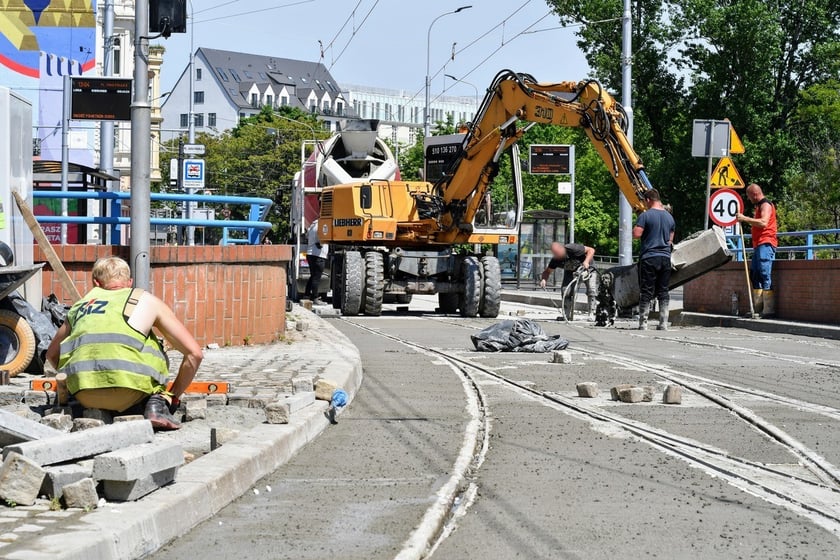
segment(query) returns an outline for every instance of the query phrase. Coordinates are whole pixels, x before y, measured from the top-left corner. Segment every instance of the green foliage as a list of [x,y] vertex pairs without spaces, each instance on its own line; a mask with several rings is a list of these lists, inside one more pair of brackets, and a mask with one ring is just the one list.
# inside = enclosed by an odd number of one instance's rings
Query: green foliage
[[[323,139],[329,136],[315,116],[295,108],[285,107],[274,110],[265,106],[257,115],[244,119],[233,129],[217,134],[201,133],[197,135],[196,142],[206,145],[207,187],[219,194],[263,197],[276,200],[268,219],[274,224],[268,237],[274,242],[285,242],[289,236],[289,217],[292,180],[301,167],[301,145],[304,140]],[[220,205],[211,205],[217,207],[217,215],[229,211],[231,219],[247,219],[249,206],[232,206],[225,208]],[[169,157],[177,157],[177,140],[164,145],[168,157],[162,159],[162,176],[168,177]]]
[[[698,118],[729,118],[745,143],[746,152],[734,160],[746,182],[758,182],[778,204],[784,227],[791,228],[784,220],[821,227],[834,227],[824,209],[830,199],[832,148],[840,135],[840,4],[835,0],[804,0],[800,2],[767,2],[763,0],[637,0],[633,2],[633,45],[634,143],[645,163],[654,186],[662,190],[664,201],[673,203],[680,237],[703,226],[706,161],[690,156],[691,122]],[[597,77],[612,91],[620,90],[621,36],[622,0],[547,0],[564,22],[594,22],[579,27],[579,44]]]

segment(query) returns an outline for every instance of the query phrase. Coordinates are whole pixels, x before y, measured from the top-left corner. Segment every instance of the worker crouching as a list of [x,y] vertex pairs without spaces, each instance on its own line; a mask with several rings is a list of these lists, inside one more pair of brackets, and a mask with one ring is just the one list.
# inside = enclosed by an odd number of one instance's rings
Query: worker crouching
[[[123,412],[134,407],[143,406],[145,416],[156,429],[168,430],[181,428],[169,410],[193,379],[203,358],[202,350],[192,335],[164,302],[144,290],[132,288],[129,265],[118,257],[109,257],[97,260],[92,271],[94,288],[70,308],[65,323],[58,331],[47,352],[47,359],[60,371],[66,374],[68,391],[86,408],[95,408],[117,412]],[[153,329],[157,330],[175,348],[183,354],[183,360],[170,392],[167,391],[168,361],[162,346]]]

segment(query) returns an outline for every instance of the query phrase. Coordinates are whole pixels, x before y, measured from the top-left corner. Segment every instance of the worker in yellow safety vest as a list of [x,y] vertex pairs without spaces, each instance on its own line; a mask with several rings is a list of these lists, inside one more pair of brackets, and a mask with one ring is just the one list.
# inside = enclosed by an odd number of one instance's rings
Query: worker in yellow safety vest
[[[83,407],[122,412],[144,403],[144,415],[156,429],[179,429],[180,425],[169,411],[193,379],[203,358],[202,350],[193,336],[163,301],[142,289],[133,289],[128,263],[117,257],[101,258],[95,263],[92,272],[94,288],[70,308],[65,324],[60,327],[47,352],[47,360],[67,376],[67,387]],[[184,355],[170,393],[166,388],[168,362],[161,343],[152,329],[157,329],[172,346]]]

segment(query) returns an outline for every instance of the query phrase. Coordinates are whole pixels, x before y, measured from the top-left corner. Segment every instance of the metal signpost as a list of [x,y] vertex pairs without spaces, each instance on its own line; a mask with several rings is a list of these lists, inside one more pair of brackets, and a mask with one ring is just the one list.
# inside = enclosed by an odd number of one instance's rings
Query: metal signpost
[[[713,165],[713,158],[727,157],[729,153],[730,141],[730,122],[725,120],[707,120],[695,119],[693,123],[692,150],[692,157],[704,157],[708,158],[707,167],[706,198],[706,207],[708,208],[710,200]],[[704,230],[709,227],[709,215],[707,211],[704,216]]]
[[555,145],[531,144],[529,151],[529,172],[533,175],[568,175],[571,180],[558,182],[558,194],[569,194],[570,198],[569,207],[569,243],[575,243],[575,145]]

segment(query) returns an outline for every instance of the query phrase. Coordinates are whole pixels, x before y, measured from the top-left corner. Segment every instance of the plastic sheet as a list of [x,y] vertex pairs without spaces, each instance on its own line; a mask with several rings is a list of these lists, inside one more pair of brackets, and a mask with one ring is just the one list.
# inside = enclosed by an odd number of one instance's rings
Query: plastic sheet
[[470,337],[477,351],[486,352],[528,352],[541,353],[562,350],[568,347],[569,341],[559,335],[549,335],[535,322],[529,319],[517,319],[515,320],[506,320],[486,328]]

